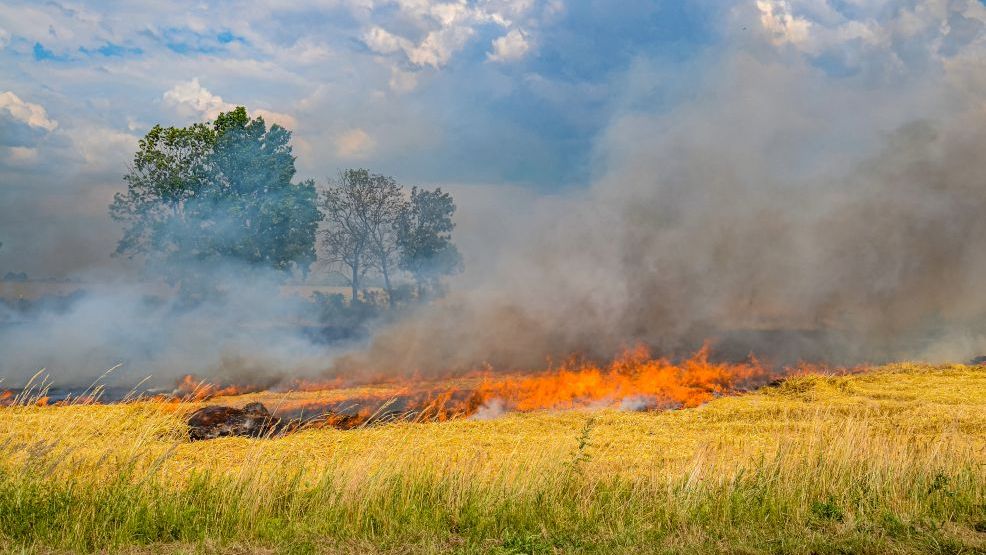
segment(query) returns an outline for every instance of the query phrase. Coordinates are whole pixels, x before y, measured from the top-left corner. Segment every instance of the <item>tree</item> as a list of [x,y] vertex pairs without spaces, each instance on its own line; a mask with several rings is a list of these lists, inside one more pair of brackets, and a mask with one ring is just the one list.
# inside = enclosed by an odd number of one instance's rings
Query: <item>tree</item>
[[418,286],[419,295],[423,293],[428,285],[437,286],[441,277],[461,271],[462,265],[461,257],[458,250],[452,242],[452,232],[454,228],[452,217],[456,208],[451,195],[438,188],[432,191],[415,188],[411,190],[410,202],[406,204],[398,220],[397,229],[397,242],[400,254],[399,267],[413,275]]
[[204,124],[195,124],[184,128],[154,126],[141,141],[125,179],[127,192],[115,194],[110,209],[111,218],[125,223],[124,234],[117,246],[116,255],[158,254],[167,256],[187,250],[186,242],[188,221],[185,216],[185,203],[208,185],[210,178],[209,157],[216,138],[215,130]]
[[351,297],[353,301],[357,300],[360,279],[372,268],[379,271],[383,277],[389,304],[393,305],[392,271],[397,267],[397,222],[406,204],[400,187],[392,177],[371,173],[365,169],[350,169],[343,172],[335,183],[331,183],[323,198],[322,205],[328,224],[324,231],[326,250],[331,261],[339,263],[346,268],[345,274],[351,288]]
[[110,208],[110,216],[126,225],[115,254],[133,256],[140,254],[161,260],[178,273],[169,277],[180,279],[187,278],[188,263],[207,263],[224,260],[287,271],[295,267],[306,273],[315,258],[315,235],[322,216],[318,209],[314,182],[291,183],[295,170],[289,131],[276,124],[268,128],[262,118],[250,119],[244,107],[238,107],[227,113],[221,113],[211,125],[199,123],[183,128],[155,126],[141,141],[125,180],[128,191],[116,194]]
[[368,242],[368,238],[361,223],[358,212],[364,193],[357,185],[347,183],[345,172],[337,186],[330,186],[323,195],[322,207],[323,213],[328,223],[323,233],[325,240],[325,249],[329,257],[329,262],[340,264],[349,269],[348,273],[343,273],[351,288],[351,301],[357,301],[360,280],[366,272],[366,267],[363,263]]
[[399,218],[406,209],[406,203],[402,190],[393,178],[380,175],[370,175],[370,194],[365,215],[365,223],[369,238],[371,260],[370,264],[380,272],[383,278],[389,306],[393,307],[394,303],[392,280],[392,271],[398,267],[399,246],[397,240]]

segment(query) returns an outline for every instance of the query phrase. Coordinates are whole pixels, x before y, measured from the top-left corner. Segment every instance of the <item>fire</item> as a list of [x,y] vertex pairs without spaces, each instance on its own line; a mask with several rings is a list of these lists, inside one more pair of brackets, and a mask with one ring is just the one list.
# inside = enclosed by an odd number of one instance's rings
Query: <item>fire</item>
[[262,390],[258,387],[229,385],[220,387],[198,379],[190,374],[186,374],[177,380],[175,391],[175,395],[182,399],[192,401],[201,401],[216,397],[241,395]]
[[[631,348],[605,365],[572,359],[555,368],[539,372],[496,373],[490,370],[446,383],[415,380],[398,383],[379,384],[373,388],[346,388],[339,382],[306,382],[295,384],[294,392],[267,392],[250,394],[250,400],[263,400],[283,419],[308,426],[328,426],[347,429],[373,422],[393,420],[436,421],[467,417],[487,417],[507,411],[515,412],[610,407],[634,410],[653,410],[695,407],[719,396],[735,394],[769,381],[779,374],[755,358],[739,363],[719,363],[710,361],[710,349],[706,345],[691,357],[676,363],[666,358],[654,358],[645,347]],[[243,389],[231,387],[204,388],[199,384],[195,391],[217,396]],[[192,378],[185,378],[184,384],[198,383]]]
[[772,372],[753,358],[748,362],[735,364],[710,362],[708,344],[690,358],[676,364],[664,358],[652,358],[646,348],[640,347],[627,351],[603,368],[590,363],[573,366],[567,365],[555,371],[544,374],[485,381],[475,393],[483,403],[500,402],[507,410],[523,411],[572,408],[588,406],[640,405],[658,407],[695,407],[717,396],[733,393],[758,381],[767,381]]
[[27,398],[19,396],[12,391],[4,389],[6,390],[0,390],[0,407],[27,404],[42,407],[49,405],[50,398],[46,395],[41,394]]
[[[143,399],[158,402],[230,403],[263,402],[290,429],[306,426],[348,429],[373,423],[391,421],[443,421],[455,418],[490,417],[500,413],[611,407],[627,410],[660,410],[695,407],[720,396],[736,394],[766,383],[779,376],[810,370],[826,370],[822,366],[811,365],[775,370],[751,356],[746,362],[728,363],[710,361],[710,349],[707,344],[690,357],[679,361],[654,356],[643,346],[631,348],[604,365],[573,358],[555,367],[540,371],[495,372],[492,368],[457,378],[435,381],[419,379],[389,380],[357,385],[336,378],[330,381],[298,381],[288,384],[289,390],[275,391],[248,385],[213,385],[187,374],[177,381],[175,393]],[[12,403],[18,397],[0,389],[0,405]],[[95,396],[78,397],[70,402],[101,403]],[[40,396],[31,404],[45,405],[49,399]]]

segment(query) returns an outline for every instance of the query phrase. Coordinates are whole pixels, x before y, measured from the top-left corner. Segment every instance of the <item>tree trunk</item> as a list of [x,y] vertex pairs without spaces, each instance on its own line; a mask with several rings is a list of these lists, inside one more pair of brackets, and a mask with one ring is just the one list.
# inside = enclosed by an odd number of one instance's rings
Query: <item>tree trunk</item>
[[394,301],[392,291],[391,283],[389,277],[388,266],[385,261],[381,263],[381,268],[385,283],[385,287],[388,297],[388,305],[391,310],[394,306]]
[[358,294],[358,263],[354,263],[352,266],[351,288],[351,301],[354,305],[357,300]]

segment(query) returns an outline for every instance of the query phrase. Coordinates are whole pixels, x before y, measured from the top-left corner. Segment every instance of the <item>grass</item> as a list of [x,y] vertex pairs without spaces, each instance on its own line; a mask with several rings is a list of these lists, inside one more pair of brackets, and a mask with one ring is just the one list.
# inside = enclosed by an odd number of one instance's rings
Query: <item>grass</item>
[[153,403],[101,406],[0,408],[0,550],[17,552],[100,551],[150,552],[507,553],[606,552],[685,553],[986,553],[986,370],[977,367],[894,365],[850,377],[802,376],[757,393],[718,399],[699,408],[661,413],[631,413],[606,410],[512,414],[490,421],[462,420],[436,424],[394,424],[351,431],[311,430],[272,440],[228,438],[207,442],[187,443],[182,416],[194,406]]

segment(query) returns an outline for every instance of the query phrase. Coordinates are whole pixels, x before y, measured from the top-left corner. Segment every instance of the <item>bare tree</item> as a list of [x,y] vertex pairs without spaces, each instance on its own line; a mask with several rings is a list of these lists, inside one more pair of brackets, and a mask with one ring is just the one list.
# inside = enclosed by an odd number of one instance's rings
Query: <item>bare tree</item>
[[398,220],[406,208],[407,203],[400,187],[392,177],[377,175],[369,175],[370,185],[370,193],[365,214],[365,223],[369,241],[370,264],[382,274],[390,307],[394,305],[393,289],[391,280],[393,271],[397,268],[399,251],[398,240]]
[[367,268],[365,262],[369,239],[364,222],[365,218],[363,214],[370,194],[368,180],[359,178],[358,171],[348,170],[341,174],[337,182],[330,181],[330,186],[323,194],[322,207],[327,225],[322,232],[325,239],[325,248],[330,262],[341,264],[349,271],[341,273],[348,281],[351,288],[351,299],[355,302],[358,297],[360,279],[365,275]]
[[400,256],[399,267],[413,275],[417,285],[419,298],[430,287],[436,290],[440,288],[440,280],[444,276],[462,271],[462,262],[460,253],[452,241],[452,233],[455,227],[453,216],[456,209],[452,196],[438,188],[431,191],[414,187],[410,195],[410,202],[406,203],[397,223],[397,245]]
[[330,182],[330,186],[323,196],[323,209],[328,225],[324,232],[326,248],[330,261],[340,263],[347,269],[346,276],[352,289],[352,300],[357,300],[360,279],[371,269],[377,269],[383,277],[389,303],[393,305],[392,273],[397,266],[398,249],[397,238],[397,222],[406,204],[400,187],[393,178],[371,173],[364,169],[351,169],[343,172],[335,182]]

